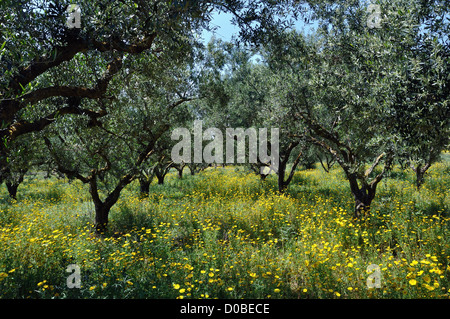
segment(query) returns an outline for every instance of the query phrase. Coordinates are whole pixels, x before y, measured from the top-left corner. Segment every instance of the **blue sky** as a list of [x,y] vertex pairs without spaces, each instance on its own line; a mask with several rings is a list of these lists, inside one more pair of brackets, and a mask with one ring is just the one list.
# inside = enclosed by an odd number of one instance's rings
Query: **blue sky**
[[233,35],[239,33],[239,27],[232,25],[231,21],[232,15],[227,13],[222,13],[224,12],[218,13],[217,12],[213,14],[213,18],[211,22],[211,26],[219,28],[213,32],[203,31],[202,36],[206,44],[214,34],[216,38],[219,38],[225,41],[230,41]]
[[[239,28],[231,23],[232,14],[220,12],[220,13],[214,12],[212,20],[210,24],[218,29],[212,32],[202,31],[202,37],[205,43],[209,42],[209,41],[213,35],[217,38],[219,38],[225,41],[230,41],[233,35],[237,35],[239,32]],[[297,30],[303,30],[301,29],[310,30],[315,24],[306,25],[301,21],[300,21],[295,24]]]

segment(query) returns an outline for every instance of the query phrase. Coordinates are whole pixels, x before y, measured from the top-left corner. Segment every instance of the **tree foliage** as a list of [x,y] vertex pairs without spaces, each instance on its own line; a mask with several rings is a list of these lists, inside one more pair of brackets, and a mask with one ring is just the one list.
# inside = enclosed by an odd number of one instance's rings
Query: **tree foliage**
[[[448,71],[449,53],[448,38],[445,33],[448,28],[448,8],[444,1],[432,3],[402,1],[378,2],[383,12],[381,28],[369,29],[367,23],[366,3],[358,1],[346,2],[328,2],[316,5],[320,28],[316,38],[308,38],[294,31],[277,33],[269,45],[271,56],[269,61],[275,74],[283,74],[287,79],[279,89],[284,91],[284,104],[293,111],[294,118],[308,127],[308,139],[330,153],[345,172],[355,199],[355,214],[368,208],[375,195],[377,185],[392,166],[393,159],[410,152],[411,148],[434,150],[439,153],[448,142],[449,113],[448,96]],[[381,172],[374,169],[384,161],[384,167]]]

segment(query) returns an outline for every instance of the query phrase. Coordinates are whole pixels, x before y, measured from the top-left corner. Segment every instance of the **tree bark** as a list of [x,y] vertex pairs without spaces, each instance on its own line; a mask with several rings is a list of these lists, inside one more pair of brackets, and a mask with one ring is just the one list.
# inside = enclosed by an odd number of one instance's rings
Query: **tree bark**
[[5,174],[6,176],[6,182],[5,182],[10,197],[15,200],[17,199],[17,192],[19,185],[23,182],[27,169],[22,169],[18,171],[20,172],[15,173],[11,173],[10,169],[8,167]]
[[416,186],[417,190],[421,190],[420,189],[424,182],[424,179],[425,171],[423,171],[420,169],[419,168],[416,172]]
[[299,140],[294,142],[290,143],[289,147],[285,151],[283,155],[280,159],[278,170],[278,189],[280,193],[285,192],[293,177],[293,176],[303,154],[304,148],[300,152],[296,158],[293,163],[287,179],[285,179],[285,174],[288,162],[290,155],[295,147],[299,144]]
[[348,177],[352,194],[353,194],[355,200],[354,215],[356,218],[360,218],[371,212],[370,211],[370,206],[374,198],[376,193],[376,189],[378,182],[373,182],[369,184],[362,182],[362,186],[359,187],[357,178],[356,174],[349,174]]
[[164,165],[160,163],[154,167],[154,173],[158,180],[158,184],[160,185],[164,184],[164,180],[171,167],[173,167],[173,163],[169,162],[166,166],[162,166]]
[[424,182],[424,177],[427,170],[431,167],[431,163],[426,163],[425,165],[419,164],[417,166],[411,165],[413,164],[410,165],[413,171],[415,172],[416,176],[416,182],[415,180],[417,190],[419,191]]
[[287,190],[288,183],[285,182],[285,175],[286,165],[287,165],[286,161],[281,161],[279,162],[278,173],[278,191],[281,193],[285,192],[286,188]]
[[8,168],[7,153],[5,148],[1,146],[0,151],[0,186],[2,183],[6,178],[6,176],[8,172]]
[[156,174],[158,180],[158,184],[161,185],[165,184],[164,183],[165,175],[163,174],[159,175],[161,174]]
[[133,179],[132,175],[127,175],[123,176],[113,191],[110,193],[108,195],[104,201],[101,200],[98,193],[97,176],[94,175],[89,181],[89,189],[92,199],[94,203],[95,211],[95,232],[98,234],[102,234],[106,231],[108,223],[109,214],[110,210],[118,200],[120,196],[122,189],[130,183]]
[[184,167],[187,165],[183,163],[184,164],[179,164],[172,166],[175,167],[177,169],[178,173],[178,178],[181,179],[183,178],[183,173]]
[[6,182],[7,189],[10,197],[15,200],[17,199],[17,190],[20,183],[16,183]]
[[192,165],[188,165],[190,172],[191,176],[194,176],[196,172],[195,169],[196,168]]
[[96,234],[103,234],[106,232],[108,223],[110,207],[109,209],[104,203],[100,202],[101,203],[95,203],[95,230]]
[[152,181],[146,178],[139,178],[140,190],[140,197],[143,198],[148,197],[149,195],[149,190],[151,182]]

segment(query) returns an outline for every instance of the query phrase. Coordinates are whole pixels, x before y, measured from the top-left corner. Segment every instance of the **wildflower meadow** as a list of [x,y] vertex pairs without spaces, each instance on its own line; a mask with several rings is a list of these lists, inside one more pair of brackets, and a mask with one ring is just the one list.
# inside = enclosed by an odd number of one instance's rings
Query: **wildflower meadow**
[[[243,167],[209,168],[195,175],[185,174],[181,180],[174,172],[170,172],[164,185],[151,184],[149,197],[139,196],[138,184],[130,184],[112,211],[108,231],[100,237],[93,232],[93,208],[86,186],[77,180],[71,181],[64,178],[27,176],[19,189],[17,200],[11,200],[4,185],[0,190],[0,298],[171,298],[175,299],[254,298],[339,298],[354,299],[377,298],[448,298],[450,294],[450,218],[449,213],[450,163],[445,153],[444,160],[432,166],[420,191],[415,188],[413,173],[396,167],[380,185],[370,213],[361,219],[355,219],[353,212],[354,201],[342,171],[336,168],[327,173],[318,165],[313,169],[298,169],[287,191],[283,195],[277,191],[276,176],[268,176],[264,181]],[[71,273],[67,271],[68,265],[78,265],[80,273],[80,288],[69,288],[67,282]],[[369,265],[378,266],[380,287],[368,287],[370,273]]]

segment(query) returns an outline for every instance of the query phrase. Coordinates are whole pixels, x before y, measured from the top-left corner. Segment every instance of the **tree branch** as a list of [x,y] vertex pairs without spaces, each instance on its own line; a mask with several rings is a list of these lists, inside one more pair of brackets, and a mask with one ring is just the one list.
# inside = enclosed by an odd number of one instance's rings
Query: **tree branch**
[[38,89],[22,96],[17,99],[21,101],[22,105],[26,103],[35,103],[50,97],[58,96],[67,97],[73,97],[95,99],[102,98],[106,92],[109,83],[115,74],[118,73],[122,66],[122,57],[117,57],[108,64],[106,71],[103,77],[97,81],[97,85],[93,88],[62,86],[55,86]]
[[74,177],[78,179],[84,183],[89,183],[92,179],[92,175],[85,177],[78,173],[77,171],[68,169],[61,164],[60,160],[56,154],[56,153],[53,146],[50,141],[47,137],[44,137],[44,141],[51,154],[55,161],[58,169],[61,173],[65,174],[70,177]]
[[285,183],[288,185],[289,185],[294,175],[295,171],[295,170],[300,162],[300,160],[306,147],[306,145],[299,153],[297,157],[296,158],[293,163],[288,177]]
[[[111,62],[104,77],[98,81],[96,87],[91,89],[80,87],[60,86],[38,89],[19,98],[14,97],[20,95],[24,87],[51,68],[59,66],[63,62],[70,61],[77,53],[92,50],[102,52],[109,52],[116,51],[124,53],[137,54],[149,49],[152,45],[157,33],[152,33],[137,43],[133,44],[128,44],[124,41],[116,39],[109,42],[103,42],[92,39],[85,39],[77,37],[69,40],[67,46],[57,46],[51,51],[56,53],[52,55],[44,55],[33,60],[27,66],[22,68],[18,72],[10,81],[3,95],[11,98],[0,99],[0,119],[7,123],[13,122],[17,112],[24,107],[24,103],[33,103],[54,96],[76,96],[82,98],[98,98],[102,97],[111,79],[120,69],[122,65],[121,59],[116,59]],[[9,130],[0,131],[1,136],[5,136]]]
[[[301,117],[310,129],[314,131],[317,135],[333,143],[338,147],[339,151],[344,158],[345,162],[354,163],[354,157],[353,152],[351,148],[340,141],[337,135],[337,133],[333,133],[329,131],[321,125],[314,121],[308,113],[299,111],[297,115]],[[334,123],[333,126],[334,128]]]
[[309,139],[315,144],[321,147],[330,153],[343,169],[347,176],[350,172],[349,166],[347,164],[339,155],[337,151],[332,147],[325,142],[316,138],[312,136],[309,136]]
[[379,155],[373,163],[372,166],[365,171],[364,176],[365,177],[367,178],[373,171],[375,167],[379,164],[380,160],[387,154],[385,153],[381,153],[383,154]]
[[371,188],[377,187],[376,186],[382,179],[387,171],[390,170],[391,167],[393,162],[394,157],[392,152],[388,152],[386,155],[385,165],[384,166],[382,172],[375,177],[369,185],[370,185]]
[[41,131],[47,126],[55,121],[59,116],[63,116],[68,114],[72,114],[87,115],[92,119],[97,119],[107,114],[106,110],[103,109],[98,112],[86,109],[81,109],[76,106],[68,106],[59,109],[51,113],[44,117],[32,122],[24,121],[19,121],[15,123],[10,125],[9,128],[2,130],[8,132],[4,135],[9,135],[9,139],[13,139],[19,136],[27,133]]

